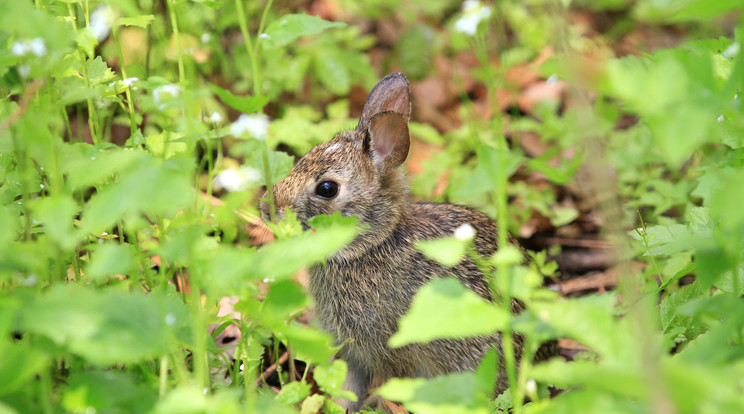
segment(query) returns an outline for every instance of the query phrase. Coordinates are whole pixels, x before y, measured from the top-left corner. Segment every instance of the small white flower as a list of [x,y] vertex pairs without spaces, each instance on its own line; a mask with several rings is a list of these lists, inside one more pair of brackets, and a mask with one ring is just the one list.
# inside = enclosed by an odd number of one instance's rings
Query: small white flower
[[108,35],[117,17],[117,15],[114,9],[106,5],[103,5],[98,7],[91,13],[89,29],[95,38],[102,42]]
[[172,84],[167,84],[158,87],[154,89],[153,94],[153,98],[155,103],[159,104],[163,102],[166,97],[177,97],[180,93],[181,89],[179,86]]
[[740,45],[738,42],[734,42],[729,46],[722,52],[722,56],[727,59],[735,57],[738,53],[740,49]]
[[243,114],[230,126],[230,133],[236,137],[242,137],[247,134],[249,136],[261,141],[265,140],[268,132],[269,118],[263,114],[255,113],[253,114]]
[[270,39],[270,35],[267,34],[267,33],[263,33],[259,35],[259,38],[264,39]]
[[465,223],[457,228],[454,232],[454,237],[460,240],[466,241],[475,238],[475,231],[473,227],[469,223]]
[[204,43],[209,43],[209,42],[211,39],[211,34],[209,33],[203,33],[200,38],[201,42]]
[[43,56],[47,53],[47,49],[43,38],[35,38],[29,42],[29,47],[31,52],[35,55],[39,57]]
[[165,323],[170,326],[171,326],[175,325],[176,321],[176,318],[175,314],[171,313],[167,313],[165,317]]
[[11,51],[14,55],[19,56],[23,56],[30,52],[30,46],[28,42],[24,41],[16,41],[11,47]]
[[721,113],[717,119],[717,120],[719,123],[724,121],[724,117]]
[[122,80],[125,86],[130,87],[136,82],[140,80],[136,77],[130,77]]
[[535,395],[537,391],[537,385],[535,380],[533,379],[528,379],[525,385],[525,390],[528,396],[529,395]]
[[462,5],[462,15],[455,23],[455,30],[472,37],[476,32],[478,26],[481,21],[487,19],[491,14],[491,8],[488,6],[482,5],[479,0],[465,0]]
[[220,173],[214,178],[213,183],[217,189],[224,189],[230,192],[238,192],[247,189],[248,187],[257,183],[261,180],[261,173],[253,167],[244,166],[239,169],[228,169]]
[[25,65],[19,65],[18,68],[18,72],[21,77],[26,78],[30,75],[30,68],[29,66],[24,64]]
[[208,118],[209,122],[214,123],[218,123],[222,121],[223,119],[221,114],[217,112],[212,112]]
[[244,364],[241,363],[239,369],[241,372],[244,370]]

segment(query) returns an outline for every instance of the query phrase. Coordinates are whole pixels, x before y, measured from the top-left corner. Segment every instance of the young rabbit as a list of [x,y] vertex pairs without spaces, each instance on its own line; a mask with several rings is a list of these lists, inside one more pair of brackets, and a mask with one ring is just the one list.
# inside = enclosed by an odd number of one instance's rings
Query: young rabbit
[[[358,395],[358,402],[342,400],[341,404],[352,412],[361,408],[370,380],[377,375],[383,380],[393,377],[432,377],[437,375],[475,369],[492,344],[500,342],[500,335],[453,340],[439,340],[392,349],[387,346],[388,339],[397,331],[399,318],[406,313],[417,290],[436,276],[454,275],[469,288],[486,299],[491,299],[490,287],[475,264],[467,258],[454,267],[448,268],[426,258],[413,246],[414,242],[452,235],[455,229],[467,222],[476,230],[475,245],[481,255],[492,255],[497,249],[496,226],[486,215],[456,204],[411,203],[404,175],[399,168],[408,155],[411,102],[408,81],[402,74],[396,73],[383,78],[371,91],[355,130],[339,133],[329,142],[315,147],[297,162],[289,176],[274,186],[277,212],[287,207],[294,211],[303,225],[313,216],[341,211],[344,216],[356,215],[369,229],[325,262],[311,268],[309,290],[315,300],[318,323],[340,342],[350,339],[338,355],[348,363],[348,375],[344,388]],[[502,393],[508,386],[502,367],[495,390]],[[268,205],[261,202],[263,216],[268,216]],[[515,344],[520,352],[521,337],[515,336]]]

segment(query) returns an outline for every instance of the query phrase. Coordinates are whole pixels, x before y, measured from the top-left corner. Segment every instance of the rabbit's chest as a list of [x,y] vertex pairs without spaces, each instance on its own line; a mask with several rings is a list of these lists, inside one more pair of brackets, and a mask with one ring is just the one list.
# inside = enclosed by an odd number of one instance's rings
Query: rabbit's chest
[[398,283],[408,277],[403,270],[386,268],[373,270],[365,270],[347,266],[338,268],[329,264],[324,267],[318,266],[311,270],[310,290],[316,301],[316,314],[322,327],[332,333],[339,342],[351,338],[359,344],[365,343],[371,346],[384,345],[397,329],[397,321],[408,309],[413,293]]

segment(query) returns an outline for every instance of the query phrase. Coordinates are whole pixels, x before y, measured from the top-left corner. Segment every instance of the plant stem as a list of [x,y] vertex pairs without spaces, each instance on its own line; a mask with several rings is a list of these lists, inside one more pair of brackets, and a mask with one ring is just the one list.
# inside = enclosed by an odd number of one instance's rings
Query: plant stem
[[258,64],[258,56],[253,47],[251,38],[248,31],[247,22],[244,9],[241,0],[235,0],[236,10],[237,8],[238,19],[241,31],[251,63],[251,68],[253,84],[253,93],[257,96],[261,94],[260,81],[260,74]]
[[[128,109],[130,121],[130,135],[134,135],[136,130],[136,124],[131,89],[128,85],[124,85],[126,86],[125,95],[126,96]],[[112,27],[112,32],[118,51],[120,62],[120,66],[123,80],[128,78],[126,71],[123,53],[119,36],[119,26]]]
[[181,85],[185,85],[185,72],[183,59],[180,40],[180,34],[178,26],[177,17],[174,9],[175,4],[172,0],[168,0],[167,4],[168,9],[173,32],[177,56],[179,76],[179,82]]
[[[88,113],[88,122],[92,143],[96,144],[100,141],[97,132],[97,113],[92,98],[88,97],[87,99]],[[81,71],[87,88],[91,88],[90,80],[88,75],[87,64],[87,59],[83,53],[82,54],[79,49],[75,51],[81,63]],[[68,3],[68,12],[74,30],[77,31],[76,15],[73,10],[71,3]],[[88,25],[87,3],[86,1],[86,13],[84,13],[86,20],[86,25]]]
[[269,163],[268,148],[268,144],[265,144],[262,149],[265,182],[267,194],[268,201],[270,210],[270,220],[272,223],[276,223],[276,211],[275,200],[273,190],[273,186],[270,167]]

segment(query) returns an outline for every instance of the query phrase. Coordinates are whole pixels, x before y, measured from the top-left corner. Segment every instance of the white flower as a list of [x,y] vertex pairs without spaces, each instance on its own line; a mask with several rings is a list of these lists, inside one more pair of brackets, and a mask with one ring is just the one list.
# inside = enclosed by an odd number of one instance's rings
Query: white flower
[[454,237],[460,240],[466,241],[473,239],[475,235],[475,231],[473,227],[469,223],[465,223],[457,228],[454,232]]
[[19,75],[23,78],[27,78],[29,76],[30,72],[30,68],[29,66],[24,64],[25,65],[19,65],[17,70],[18,70]]
[[528,379],[525,385],[525,390],[527,394],[527,395],[534,396],[537,392],[537,385],[535,380],[533,379]]
[[722,52],[722,56],[727,59],[735,57],[738,53],[740,48],[740,44],[738,42],[734,42],[729,46]]
[[122,80],[125,86],[130,87],[136,82],[140,80],[136,77],[130,77]]
[[29,47],[31,52],[35,55],[40,57],[46,55],[47,49],[43,38],[35,38],[29,42]]
[[106,5],[98,6],[91,14],[89,30],[99,41],[103,41],[108,35],[114,22],[116,21],[117,15],[114,9]]
[[491,14],[491,8],[488,6],[482,5],[479,0],[465,0],[462,5],[462,15],[455,23],[455,30],[456,30],[469,36],[473,36],[476,32],[478,26],[481,21],[487,19]]
[[22,41],[16,41],[11,47],[11,51],[14,55],[19,56],[23,56],[27,54],[30,50],[30,48],[28,42]]
[[177,97],[180,93],[181,89],[179,86],[172,84],[167,84],[158,87],[154,89],[153,94],[153,98],[156,103],[161,103],[166,96],[171,97]]
[[165,317],[165,323],[170,326],[171,326],[175,325],[176,321],[176,317],[174,313],[167,313]]
[[230,126],[230,133],[236,137],[243,137],[247,133],[249,136],[261,141],[265,140],[268,132],[269,118],[263,114],[255,113],[253,114],[243,114]]
[[251,167],[244,166],[239,169],[228,169],[215,176],[213,182],[216,188],[220,189],[224,189],[230,192],[237,192],[245,190],[250,186],[257,183],[261,180],[261,175],[259,171]]
[[264,39],[270,39],[270,35],[266,33],[263,33],[259,35],[259,38]]
[[217,112],[212,112],[208,118],[209,122],[214,123],[218,123],[222,121],[223,119],[221,114]]
[[203,33],[200,38],[201,42],[204,43],[209,43],[209,42],[211,39],[211,34],[209,33]]

